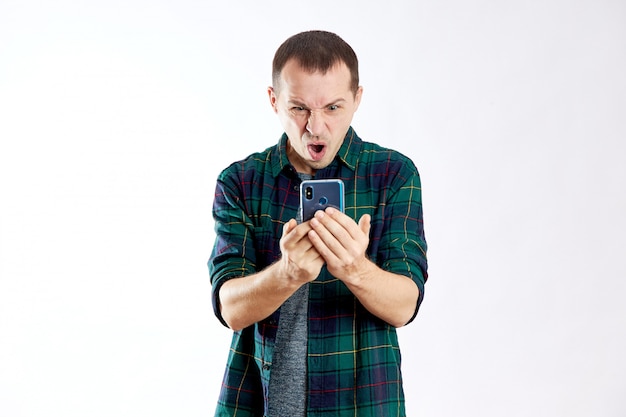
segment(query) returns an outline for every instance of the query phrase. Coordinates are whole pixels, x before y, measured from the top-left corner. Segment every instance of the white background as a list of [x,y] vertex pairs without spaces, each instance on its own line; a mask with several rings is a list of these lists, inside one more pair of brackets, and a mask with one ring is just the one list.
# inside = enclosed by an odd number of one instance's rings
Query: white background
[[626,3],[620,0],[469,1],[313,2],[209,2],[186,0],[32,1],[2,0],[0,14],[0,416],[208,416],[213,412],[231,335],[212,315],[207,261],[214,236],[210,211],[216,174],[230,162],[274,144],[282,132],[265,95],[273,52],[286,37],[305,29],[325,29],[337,32],[354,47],[360,59],[364,98],[353,124],[363,138],[400,150],[414,159],[422,175],[430,270],[425,300],[416,322],[400,331],[409,416],[626,416],[626,267],[624,262],[626,226]]

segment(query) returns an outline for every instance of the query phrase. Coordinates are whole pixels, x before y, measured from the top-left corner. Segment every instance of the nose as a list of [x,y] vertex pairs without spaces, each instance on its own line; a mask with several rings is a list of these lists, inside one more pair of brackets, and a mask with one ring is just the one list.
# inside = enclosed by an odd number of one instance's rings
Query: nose
[[320,136],[323,130],[324,122],[322,114],[319,112],[311,110],[309,116],[306,127],[307,131],[313,136]]

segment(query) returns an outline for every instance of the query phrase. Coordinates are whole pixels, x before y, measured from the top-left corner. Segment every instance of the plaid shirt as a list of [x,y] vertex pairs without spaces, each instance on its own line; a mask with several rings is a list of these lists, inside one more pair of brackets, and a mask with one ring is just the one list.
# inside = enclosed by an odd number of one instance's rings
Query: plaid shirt
[[[404,395],[402,385],[400,352],[395,328],[368,312],[342,282],[330,275],[324,266],[319,277],[310,284],[308,316],[307,399],[308,416],[405,417]],[[209,263],[214,311],[224,325],[219,306],[219,288],[228,279],[256,273],[276,261],[280,256],[279,243],[284,223],[298,215],[300,178],[288,161],[286,150],[287,137],[283,134],[278,144],[229,166],[218,177],[213,210],[215,222],[216,240]],[[416,315],[422,299],[427,275],[426,246],[423,228],[420,177],[411,160],[397,152],[361,140],[351,127],[335,159],[328,167],[317,171],[315,178],[341,178],[345,184],[345,213],[357,221],[366,212],[372,217],[368,257],[384,270],[410,277],[418,285],[420,296],[415,311]],[[269,317],[234,334],[215,416],[267,416],[267,397],[277,325],[280,317],[280,309]]]

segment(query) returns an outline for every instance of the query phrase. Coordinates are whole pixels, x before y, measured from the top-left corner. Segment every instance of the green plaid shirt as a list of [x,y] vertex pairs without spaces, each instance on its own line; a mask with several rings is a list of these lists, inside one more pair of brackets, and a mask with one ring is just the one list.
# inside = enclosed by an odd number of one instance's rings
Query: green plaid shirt
[[[405,417],[404,395],[402,385],[400,352],[395,328],[368,312],[342,282],[331,275],[324,267],[319,277],[310,284],[308,315],[307,390],[307,416]],[[229,166],[218,177],[213,210],[215,222],[216,240],[209,262],[214,310],[219,320],[225,325],[219,306],[219,288],[228,279],[256,273],[276,261],[280,256],[279,243],[284,223],[298,215],[300,178],[289,163],[286,153],[287,136],[283,134],[278,144]],[[317,171],[315,178],[341,178],[345,184],[345,213],[357,221],[366,212],[372,217],[368,257],[383,269],[410,277],[418,285],[420,296],[415,311],[416,315],[422,299],[427,275],[426,244],[424,236],[420,180],[418,172],[412,161],[399,153],[361,140],[351,127],[335,159],[328,167]],[[234,334],[215,416],[267,416],[267,398],[277,326],[280,316],[280,309],[269,317]]]

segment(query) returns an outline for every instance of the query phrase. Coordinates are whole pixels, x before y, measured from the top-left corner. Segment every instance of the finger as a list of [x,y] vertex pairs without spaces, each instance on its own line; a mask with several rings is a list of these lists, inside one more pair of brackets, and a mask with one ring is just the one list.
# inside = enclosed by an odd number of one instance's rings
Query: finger
[[331,217],[322,211],[315,213],[315,217],[310,222],[313,229],[324,243],[327,246],[331,248],[337,245],[342,241],[349,237],[349,235],[341,225]]
[[[344,261],[349,261],[351,258],[350,252],[354,241],[348,232],[337,221],[323,213],[318,213],[315,218],[310,221],[314,231],[309,232],[309,239],[325,260],[329,266],[334,265],[340,265]],[[356,223],[352,222],[354,227],[358,229]]]
[[283,236],[282,238],[289,242],[296,243],[300,242],[304,238],[305,238],[308,232],[311,228],[309,222],[298,224],[294,218],[289,221],[283,227]]
[[359,224],[358,222],[359,227],[364,234],[369,237],[369,235],[371,227],[371,216],[368,214],[364,214],[359,220]]
[[[317,230],[312,230],[307,234],[314,248],[319,254],[328,264],[332,264],[340,258],[342,251],[345,253],[345,249],[340,244],[330,233],[323,231],[326,230],[322,228]],[[325,234],[325,237],[320,236],[320,233]]]
[[340,241],[344,241],[347,239],[355,240],[362,239],[362,232],[356,222],[351,218],[340,211],[330,207],[324,212],[319,212],[319,216],[316,216],[333,235]]
[[282,235],[283,237],[287,235],[290,231],[294,229],[297,224],[298,223],[294,220],[296,219],[291,219],[283,225],[283,233]]

